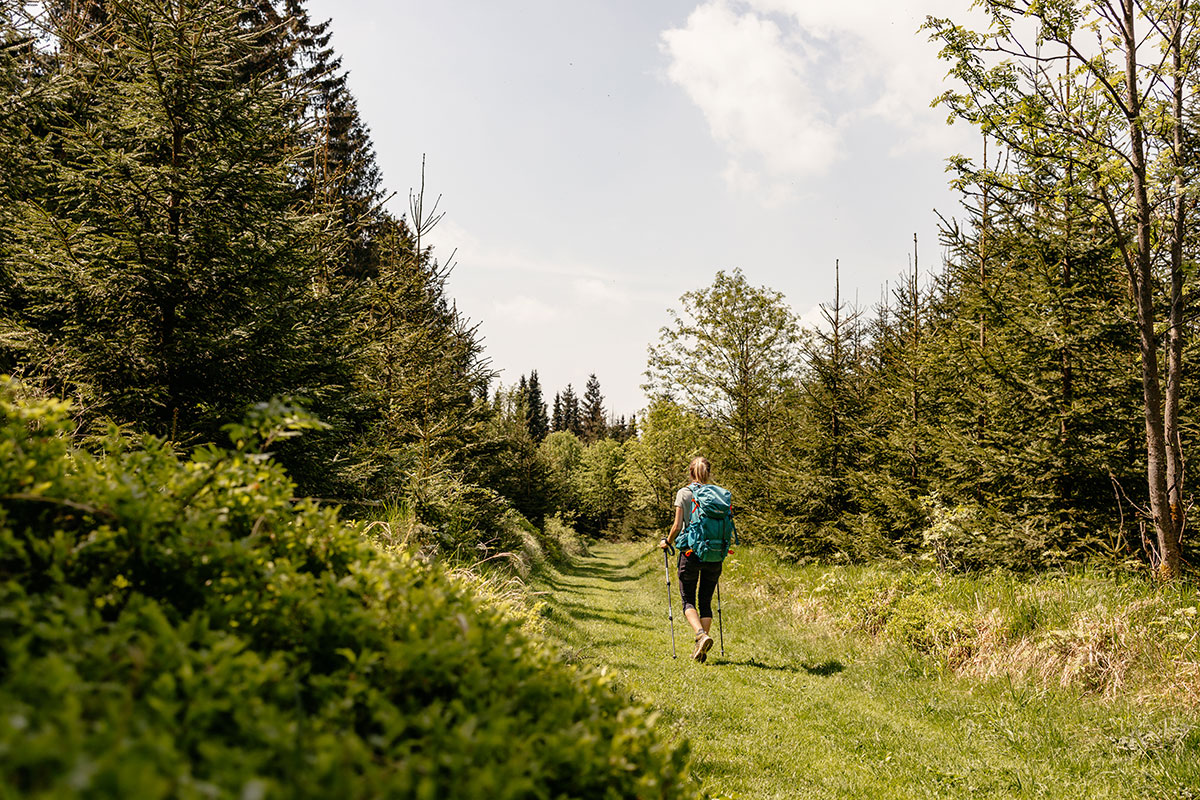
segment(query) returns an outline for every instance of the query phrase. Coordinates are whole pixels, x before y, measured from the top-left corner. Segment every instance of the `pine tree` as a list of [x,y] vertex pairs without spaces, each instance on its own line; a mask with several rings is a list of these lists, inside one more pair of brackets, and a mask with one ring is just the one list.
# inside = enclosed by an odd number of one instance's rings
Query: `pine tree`
[[555,394],[551,423],[551,428],[552,432],[559,432],[565,430],[562,399],[562,394],[560,392]]
[[321,214],[298,206],[293,178],[301,153],[299,104],[276,83],[242,74],[245,63],[259,55],[254,34],[240,27],[240,6],[220,0],[203,0],[171,7],[143,1],[103,5],[108,18],[102,35],[75,38],[77,15],[51,16],[51,35],[61,42],[58,87],[60,102],[50,123],[58,160],[43,186],[19,194],[10,234],[15,254],[6,271],[23,295],[4,310],[7,327],[21,329],[21,359],[28,371],[84,396],[87,407],[167,433],[192,431],[215,438],[220,424],[240,416],[246,403],[306,387],[312,392],[347,380],[345,362],[326,348],[341,320],[338,299],[320,277],[313,246],[325,224]]
[[578,399],[570,383],[562,392],[563,414],[563,429],[572,433],[578,437],[583,437],[582,417]]
[[[818,479],[811,482],[813,487],[820,487],[822,511],[834,520],[848,509],[851,476],[857,468],[861,447],[856,435],[861,429],[862,402],[858,383],[861,366],[855,342],[860,336],[860,313],[842,300],[840,290],[840,266],[835,264],[834,301],[819,306],[825,324],[816,330],[806,349],[808,369],[805,384],[805,408],[808,419],[804,452]],[[819,523],[826,519],[809,520]]]
[[305,120],[304,145],[310,155],[298,172],[300,194],[332,214],[345,236],[347,272],[358,277],[373,276],[384,253],[378,247],[386,240],[386,228],[395,222],[382,207],[381,177],[369,131],[359,115],[356,100],[349,89],[340,57],[332,50],[330,22],[312,22],[302,0],[256,0],[243,14],[244,23],[256,31],[263,55],[246,66],[247,71],[263,73],[296,86],[306,100],[300,116]]
[[584,398],[581,410],[581,418],[580,422],[585,442],[592,443],[605,438],[607,434],[607,427],[599,381],[594,373],[589,376],[586,386]]
[[526,390],[526,424],[531,437],[535,443],[539,443],[549,434],[549,422],[537,371],[532,370],[530,376]]

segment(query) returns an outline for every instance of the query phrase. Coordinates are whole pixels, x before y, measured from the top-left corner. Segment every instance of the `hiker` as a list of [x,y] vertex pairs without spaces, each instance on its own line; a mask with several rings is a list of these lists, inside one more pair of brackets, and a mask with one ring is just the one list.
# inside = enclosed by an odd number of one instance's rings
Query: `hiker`
[[674,504],[674,521],[668,537],[661,539],[659,547],[664,550],[673,549],[682,530],[684,535],[678,546],[679,550],[678,575],[684,614],[695,633],[695,647],[692,658],[703,664],[714,641],[709,634],[713,619],[711,601],[722,571],[723,561],[735,537],[728,491],[710,484],[710,462],[700,455],[692,460],[688,470],[690,482],[676,493]]

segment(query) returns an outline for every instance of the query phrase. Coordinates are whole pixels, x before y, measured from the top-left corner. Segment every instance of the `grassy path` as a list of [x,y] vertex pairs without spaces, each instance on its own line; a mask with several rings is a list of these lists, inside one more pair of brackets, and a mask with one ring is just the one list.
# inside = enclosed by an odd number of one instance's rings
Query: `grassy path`
[[634,696],[659,708],[663,722],[691,741],[695,774],[710,795],[743,798],[917,798],[921,797],[1082,798],[1200,797],[1200,787],[1186,785],[1195,771],[1139,733],[1132,745],[1121,737],[1165,724],[1148,712],[1108,705],[1071,695],[1018,688],[1007,682],[973,683],[942,674],[929,661],[860,637],[799,623],[789,610],[775,607],[767,592],[750,590],[767,570],[788,568],[745,550],[728,562],[722,582],[726,657],[714,646],[706,666],[690,661],[692,637],[673,594],[678,659],[671,660],[663,560],[660,551],[645,544],[596,545],[593,555],[538,579],[547,601],[551,633],[564,642],[569,657],[607,667]]

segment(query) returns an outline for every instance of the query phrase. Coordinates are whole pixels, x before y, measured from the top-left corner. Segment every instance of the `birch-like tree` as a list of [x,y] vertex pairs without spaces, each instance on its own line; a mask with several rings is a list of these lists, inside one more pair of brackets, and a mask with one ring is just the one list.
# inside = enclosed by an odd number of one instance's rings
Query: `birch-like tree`
[[980,0],[991,22],[987,31],[974,31],[946,19],[930,19],[926,27],[945,45],[942,54],[964,87],[938,98],[953,116],[973,123],[1008,152],[1010,170],[975,168],[962,158],[956,165],[973,180],[996,183],[1010,190],[1046,195],[1047,183],[1034,177],[1048,169],[1071,177],[1052,186],[1047,202],[1064,192],[1077,194],[1101,208],[1101,221],[1109,228],[1125,273],[1138,337],[1147,463],[1148,513],[1155,531],[1152,557],[1164,578],[1180,574],[1181,538],[1185,526],[1184,455],[1180,418],[1185,312],[1185,271],[1193,255],[1189,213],[1194,204],[1194,165],[1187,143],[1193,132],[1197,42],[1197,7],[1189,0],[1100,0]]

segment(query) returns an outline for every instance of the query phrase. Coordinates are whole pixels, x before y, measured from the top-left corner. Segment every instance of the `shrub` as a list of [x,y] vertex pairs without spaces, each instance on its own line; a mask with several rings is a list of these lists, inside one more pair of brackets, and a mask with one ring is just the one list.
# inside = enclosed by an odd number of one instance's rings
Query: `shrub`
[[852,624],[871,634],[881,633],[888,625],[899,602],[908,595],[918,589],[924,579],[905,573],[873,572],[866,575],[860,583],[849,590],[842,599],[844,612]]
[[952,666],[959,664],[974,651],[977,632],[971,621],[963,611],[940,602],[931,594],[920,592],[901,597],[895,604],[887,626],[887,635],[920,652],[942,657]]
[[1072,553],[1061,549],[1065,540],[1087,542],[1091,539],[1084,534],[1055,523],[1045,516],[1029,512],[1014,516],[997,509],[967,503],[948,508],[937,494],[921,498],[932,524],[923,531],[922,558],[935,564],[941,572],[968,572],[994,567],[1026,572],[1051,566],[1061,565]]
[[576,485],[580,503],[580,512],[577,519],[579,529],[591,535],[602,535],[613,537],[619,535],[624,510],[628,505],[628,498],[620,476],[624,458],[623,447],[612,439],[601,439],[589,445],[584,451],[576,474]]
[[568,557],[577,557],[590,555],[585,538],[563,519],[560,513],[546,519],[544,531],[546,538],[555,542],[564,559]]
[[108,431],[90,452],[72,447],[64,404],[21,398],[19,388],[7,381],[0,389],[0,779],[7,791],[30,797],[559,797],[676,797],[688,795],[683,746],[665,743],[654,731],[654,716],[615,693],[603,677],[564,664],[542,643],[519,634],[516,622],[470,597],[440,569],[404,552],[384,553],[327,509],[290,501],[294,487],[276,464],[256,451],[305,421],[275,427],[267,417],[234,431],[242,443],[233,450],[203,447],[185,459],[162,440]]

